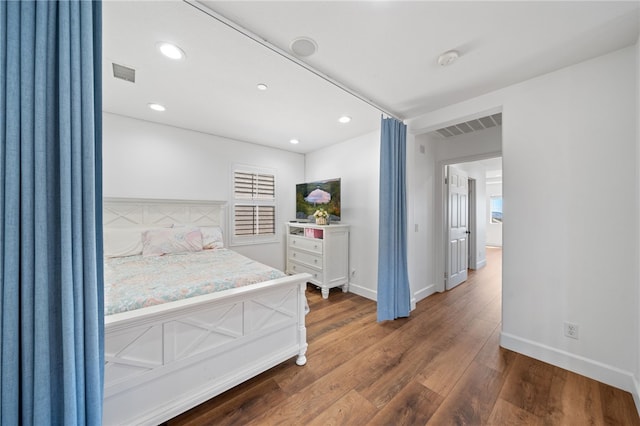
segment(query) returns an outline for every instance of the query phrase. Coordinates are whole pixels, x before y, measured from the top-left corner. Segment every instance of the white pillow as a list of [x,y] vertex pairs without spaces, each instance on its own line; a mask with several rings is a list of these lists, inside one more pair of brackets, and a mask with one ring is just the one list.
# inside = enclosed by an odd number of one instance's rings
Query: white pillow
[[103,233],[104,244],[103,247],[105,257],[120,257],[138,255],[142,253],[142,244],[141,233],[148,228],[106,228]]
[[195,252],[202,251],[203,247],[202,242],[202,234],[199,228],[185,227],[183,228],[162,228],[149,230],[142,233],[143,256],[161,256],[167,254],[171,254],[187,252]]
[[215,249],[224,247],[223,235],[221,227],[201,227],[200,229],[202,234],[203,242],[203,249]]

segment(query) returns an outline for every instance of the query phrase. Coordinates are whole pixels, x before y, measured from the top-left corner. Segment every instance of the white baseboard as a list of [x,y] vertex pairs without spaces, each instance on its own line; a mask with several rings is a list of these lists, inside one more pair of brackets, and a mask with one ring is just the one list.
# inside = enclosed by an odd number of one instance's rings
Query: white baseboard
[[414,298],[417,303],[418,302],[436,292],[435,287],[436,289],[436,284],[431,284],[425,288],[417,291],[416,293],[415,291]]
[[506,333],[502,332],[500,336],[500,346],[576,373],[629,392],[633,395],[636,406],[640,413],[640,396],[638,383],[633,374],[633,373],[593,360],[574,354],[525,339]]
[[[350,283],[349,286],[349,292],[353,293],[371,300],[373,301],[377,301],[377,292],[367,288],[360,286],[356,284]],[[432,284],[427,287],[418,291],[412,296],[411,301],[411,311],[415,310],[417,302],[423,299],[436,292],[436,284]]]
[[377,292],[368,288],[363,287],[353,283],[349,283],[349,292],[353,293],[360,296],[364,297],[370,300],[377,301]]
[[485,258],[484,260],[483,260],[476,262],[475,269],[476,270],[480,269],[486,266],[487,264],[487,262]]
[[634,377],[634,387],[633,391],[631,391],[635,404],[637,410],[639,415],[640,415],[640,383],[639,383],[637,378]]
[[[377,292],[368,288],[363,287],[353,283],[349,283],[349,292],[353,293],[371,300],[377,301]],[[435,284],[430,284],[427,288],[419,290],[412,296],[411,301],[411,310],[415,310],[417,302],[423,299],[436,292],[435,288],[436,288]]]

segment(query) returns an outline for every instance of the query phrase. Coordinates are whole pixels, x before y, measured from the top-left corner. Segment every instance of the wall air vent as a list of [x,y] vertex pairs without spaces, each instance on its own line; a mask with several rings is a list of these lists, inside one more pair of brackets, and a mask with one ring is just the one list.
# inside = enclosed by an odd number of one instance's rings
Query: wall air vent
[[502,113],[498,113],[492,115],[456,124],[436,130],[440,134],[445,137],[449,137],[480,130],[501,125],[502,123]]
[[112,62],[113,72],[113,77],[134,83],[135,83],[135,69],[118,64]]

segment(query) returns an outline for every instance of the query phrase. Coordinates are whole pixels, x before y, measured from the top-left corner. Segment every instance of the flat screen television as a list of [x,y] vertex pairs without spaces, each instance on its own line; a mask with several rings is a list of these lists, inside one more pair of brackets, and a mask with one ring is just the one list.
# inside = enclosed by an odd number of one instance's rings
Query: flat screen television
[[305,221],[314,221],[313,215],[315,211],[321,208],[327,211],[329,215],[329,222],[335,222],[340,221],[341,213],[340,207],[341,197],[341,182],[340,178],[332,179],[296,184],[296,220]]

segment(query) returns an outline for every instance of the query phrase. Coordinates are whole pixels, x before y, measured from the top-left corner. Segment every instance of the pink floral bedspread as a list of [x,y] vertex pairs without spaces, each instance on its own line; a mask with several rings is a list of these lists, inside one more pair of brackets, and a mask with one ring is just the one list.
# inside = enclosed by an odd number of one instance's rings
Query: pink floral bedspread
[[232,250],[222,248],[200,252],[158,256],[132,256],[105,259],[105,315],[109,315],[201,295],[261,282],[286,276],[283,272],[250,259]]

